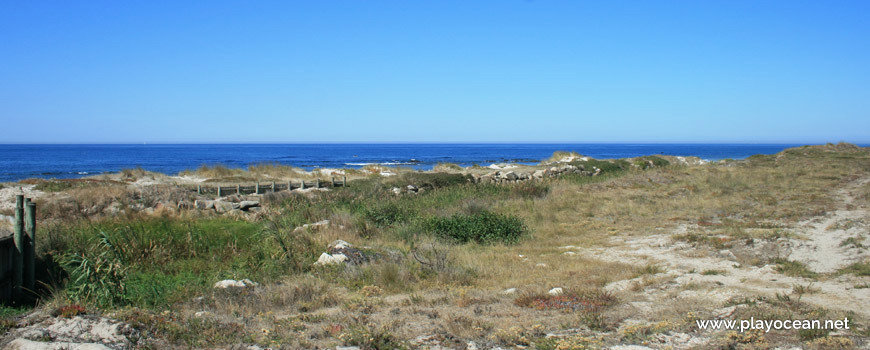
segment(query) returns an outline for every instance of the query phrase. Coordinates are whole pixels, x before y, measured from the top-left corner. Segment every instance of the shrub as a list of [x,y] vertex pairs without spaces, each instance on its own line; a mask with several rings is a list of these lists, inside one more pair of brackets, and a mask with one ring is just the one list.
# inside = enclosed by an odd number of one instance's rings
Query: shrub
[[472,215],[456,214],[450,217],[437,217],[429,219],[426,224],[426,228],[440,238],[452,240],[462,243],[473,242],[485,244],[502,243],[512,244],[517,243],[526,232],[527,228],[523,221],[517,217],[485,211]]
[[393,202],[389,202],[389,203],[375,207],[367,208],[364,211],[364,216],[369,220],[381,227],[390,226],[394,224],[408,221],[414,216],[413,212],[406,207],[400,206]]
[[635,164],[644,169],[647,169],[651,167],[661,167],[666,166],[670,164],[670,162],[660,157],[656,156],[643,156],[635,158]]
[[587,171],[593,171],[593,168],[600,168],[602,173],[612,173],[622,171],[628,169],[629,165],[626,161],[619,161],[613,162],[602,160],[590,159],[585,161],[577,161],[569,163],[570,164],[579,167],[581,167]]
[[126,304],[125,294],[126,290],[125,278],[126,280],[127,269],[121,260],[119,252],[106,233],[101,231],[99,237],[99,241],[95,250],[77,254],[67,254],[62,257],[61,264],[67,271],[70,277],[68,288],[68,294],[71,299],[78,302],[92,302],[100,306],[110,306]]
[[438,188],[453,186],[468,183],[470,180],[470,175],[461,174],[439,173],[405,173],[400,176],[398,180],[403,184],[412,184],[421,188],[425,187]]

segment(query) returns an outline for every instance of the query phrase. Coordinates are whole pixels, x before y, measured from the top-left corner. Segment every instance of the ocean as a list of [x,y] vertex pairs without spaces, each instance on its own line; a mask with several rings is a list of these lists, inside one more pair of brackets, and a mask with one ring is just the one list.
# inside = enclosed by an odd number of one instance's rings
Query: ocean
[[799,144],[541,144],[523,144],[150,144],[0,145],[0,183],[30,178],[74,178],[119,171],[126,168],[142,167],[147,170],[171,174],[205,165],[221,164],[230,167],[244,167],[260,163],[277,163],[311,170],[315,168],[358,168],[368,164],[379,164],[429,170],[439,162],[456,163],[463,166],[476,164],[509,163],[533,164],[551,156],[554,151],[573,151],[598,159],[633,157],[647,155],[696,156],[707,160],[740,159],[756,154],[772,154]]

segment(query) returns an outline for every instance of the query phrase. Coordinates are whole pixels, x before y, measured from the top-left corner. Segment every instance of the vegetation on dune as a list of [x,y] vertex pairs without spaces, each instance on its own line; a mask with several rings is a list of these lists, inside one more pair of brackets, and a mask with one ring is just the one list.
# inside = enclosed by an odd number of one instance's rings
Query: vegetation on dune
[[[601,169],[598,176],[575,174],[550,179],[503,184],[474,183],[467,174],[404,172],[392,177],[371,176],[353,180],[351,186],[313,194],[279,193],[262,200],[269,212],[246,218],[204,215],[193,212],[153,215],[128,214],[99,219],[69,213],[103,209],[112,201],[148,205],[157,197],[176,198],[193,195],[161,188],[132,190],[106,183],[69,186],[46,183],[44,189],[68,192],[72,202],[40,203],[43,238],[40,249],[47,264],[55,260],[54,296],[45,298],[52,307],[111,311],[146,334],[182,348],[215,347],[242,342],[270,346],[287,343],[303,348],[351,345],[367,348],[408,348],[402,324],[390,324],[392,309],[401,310],[406,320],[427,319],[450,339],[474,338],[494,344],[543,348],[593,348],[602,346],[601,339],[577,335],[556,340],[544,338],[547,332],[568,327],[616,333],[622,304],[640,300],[638,296],[672,282],[673,267],[656,263],[636,264],[570,255],[562,246],[594,247],[609,243],[614,235],[645,235],[653,231],[676,232],[671,238],[711,252],[792,238],[787,225],[824,212],[832,206],[831,189],[870,171],[869,151],[844,144],[794,148],[772,156],[757,156],[723,166],[681,167],[655,155],[627,160],[574,160],[570,164],[589,170]],[[795,287],[793,294],[742,302],[741,316],[814,315],[799,298],[812,288]],[[619,329],[620,339],[641,341],[670,330],[688,331],[690,308],[701,306],[684,302],[663,313],[660,323]],[[313,262],[338,238],[352,243],[372,260],[362,265],[315,266]],[[278,165],[255,165],[246,170],[207,166],[185,174],[214,178],[242,178],[256,174],[289,176],[298,170]],[[829,275],[815,273],[802,263],[781,258],[738,255],[737,262],[748,265],[770,265],[782,275],[823,280]],[[247,278],[261,283],[255,291],[212,288],[217,280]],[[694,271],[703,277],[733,276],[729,267]],[[868,276],[867,263],[855,263],[838,273]],[[618,294],[603,291],[609,283],[635,279]],[[816,341],[825,334],[794,334],[797,340]],[[0,308],[0,318],[21,314],[18,308]],[[319,228],[298,228],[325,219],[331,223]],[[550,288],[566,282],[564,293],[546,293]],[[497,294],[509,287],[521,288],[516,294]],[[422,190],[415,193],[400,191],[410,185]],[[859,247],[861,242],[853,239],[847,245]],[[560,159],[577,153],[553,154]],[[202,311],[214,316],[191,316]],[[547,326],[535,326],[531,317]]]
[[474,242],[483,244],[500,243],[517,243],[527,231],[527,227],[519,217],[504,215],[484,211],[476,214],[455,214],[450,217],[436,217],[428,220],[424,225],[438,237],[446,238],[461,243]]

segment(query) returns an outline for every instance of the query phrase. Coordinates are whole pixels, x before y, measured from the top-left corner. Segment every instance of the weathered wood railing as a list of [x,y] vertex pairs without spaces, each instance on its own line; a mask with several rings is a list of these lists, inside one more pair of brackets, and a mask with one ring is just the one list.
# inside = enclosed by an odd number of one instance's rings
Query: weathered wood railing
[[16,206],[14,214],[14,231],[12,236],[0,238],[0,300],[18,302],[22,300],[26,292],[34,293],[35,287],[35,248],[36,226],[36,204],[19,194],[16,198]]
[[343,176],[341,180],[337,180],[336,177],[332,177],[331,182],[324,182],[319,179],[312,181],[306,181],[302,180],[297,183],[290,181],[286,182],[277,182],[273,181],[264,183],[258,182],[252,185],[247,185],[237,184],[234,186],[225,186],[219,185],[213,186],[201,185],[197,185],[195,189],[198,194],[214,194],[218,197],[221,197],[232,194],[263,194],[269,192],[275,192],[285,190],[316,188],[321,188],[329,184],[333,187],[347,187],[347,177]]

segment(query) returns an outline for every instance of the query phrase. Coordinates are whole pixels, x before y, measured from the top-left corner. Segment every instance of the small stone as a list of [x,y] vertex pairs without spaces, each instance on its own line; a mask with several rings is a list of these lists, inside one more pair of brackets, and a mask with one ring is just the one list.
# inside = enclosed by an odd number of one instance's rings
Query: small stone
[[517,288],[508,288],[498,294],[507,295],[514,294],[517,292]]
[[564,294],[564,292],[563,288],[559,287],[554,287],[556,288],[552,288],[548,293],[549,295],[556,296]]
[[228,280],[223,280],[215,283],[214,288],[222,289],[231,288],[240,288],[253,287],[259,284],[248,279],[237,280],[227,279]]

